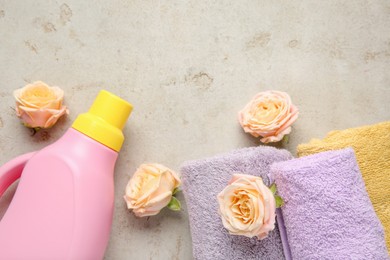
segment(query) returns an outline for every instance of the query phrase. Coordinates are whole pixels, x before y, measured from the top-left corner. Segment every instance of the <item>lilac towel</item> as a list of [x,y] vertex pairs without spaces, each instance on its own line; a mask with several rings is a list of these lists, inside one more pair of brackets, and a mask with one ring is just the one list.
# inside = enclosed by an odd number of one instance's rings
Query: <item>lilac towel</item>
[[271,176],[276,182],[279,194],[283,197],[285,204],[282,208],[283,216],[291,252],[293,259],[301,260],[308,259],[343,259],[363,260],[371,259],[380,260],[389,258],[386,248],[383,228],[376,214],[370,201],[352,149],[348,148],[342,150],[325,152],[284,162],[276,163],[271,167]]
[[230,235],[223,225],[220,217],[218,213],[218,206],[217,195],[228,183],[234,171],[263,177],[265,184],[269,184],[268,176],[270,165],[274,162],[287,160],[292,158],[291,154],[285,150],[280,150],[270,147],[256,147],[237,150],[230,153],[206,159],[195,161],[185,163],[181,170],[181,174],[183,183],[183,192],[186,200],[189,216],[190,226],[192,235],[193,253],[195,259],[205,260],[210,259],[216,260],[239,259],[247,260],[254,259],[284,259],[282,244],[277,225],[274,231],[270,232],[268,237],[263,240],[241,236]]

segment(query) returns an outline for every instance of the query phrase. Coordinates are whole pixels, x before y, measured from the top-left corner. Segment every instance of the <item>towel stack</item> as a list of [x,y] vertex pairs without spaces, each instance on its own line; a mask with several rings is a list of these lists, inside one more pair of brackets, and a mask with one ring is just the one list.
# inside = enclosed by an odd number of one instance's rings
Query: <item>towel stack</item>
[[356,154],[357,159],[366,187],[367,191],[377,215],[384,226],[388,250],[390,250],[390,122],[384,122],[378,124],[339,131],[330,132],[323,140],[315,139],[306,144],[302,144],[298,146],[297,152],[300,157],[324,151],[336,150],[348,147],[352,147]]
[[[363,259],[389,259],[383,227],[387,233],[387,244],[390,249],[390,122],[386,122],[377,125],[332,132],[323,140],[313,140],[307,144],[303,144],[298,147],[298,154],[305,157],[293,159],[288,151],[267,147],[247,148],[211,158],[185,163],[182,169],[183,190],[188,208],[193,244],[194,259]],[[277,183],[279,194],[285,199],[285,204],[282,208],[282,214],[278,213],[277,225],[267,238],[261,241],[251,238],[229,235],[223,226],[218,211],[217,194],[226,186],[232,175],[237,172],[254,175],[262,177],[267,186],[272,182]]]
[[285,199],[285,205],[282,211],[288,239],[288,243],[291,251],[292,259],[337,259],[341,260],[346,259],[362,260],[369,259],[388,259],[383,228],[368,197],[363,180],[352,149],[348,148],[342,150],[326,152],[284,162],[274,163],[271,168],[272,177],[277,185],[279,194]]

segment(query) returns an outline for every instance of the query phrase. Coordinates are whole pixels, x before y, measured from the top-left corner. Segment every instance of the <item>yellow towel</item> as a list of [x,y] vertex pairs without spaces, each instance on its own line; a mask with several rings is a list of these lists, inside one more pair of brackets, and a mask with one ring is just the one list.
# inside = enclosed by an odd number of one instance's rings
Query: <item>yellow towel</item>
[[317,139],[312,139],[309,143],[299,145],[297,149],[297,153],[299,157],[330,150],[335,150],[347,147],[352,147],[355,151],[359,166],[363,176],[369,196],[376,212],[384,227],[387,247],[390,253],[390,121],[373,125],[350,129],[330,132],[323,140]]

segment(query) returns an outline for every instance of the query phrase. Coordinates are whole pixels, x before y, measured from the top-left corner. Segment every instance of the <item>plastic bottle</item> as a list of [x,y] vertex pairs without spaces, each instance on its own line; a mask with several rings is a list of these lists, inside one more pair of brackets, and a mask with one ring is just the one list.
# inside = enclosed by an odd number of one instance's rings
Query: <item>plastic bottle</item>
[[59,140],[39,151],[20,156],[3,165],[0,169],[0,196],[16,180],[20,177],[20,181],[14,196],[3,218],[0,222],[0,259],[19,259],[46,260],[67,259],[71,260],[86,259],[102,259],[108,242],[112,222],[114,195],[113,173],[118,154],[124,140],[122,130],[132,110],[131,104],[106,91],[102,90],[87,113],[79,115],[71,127]]

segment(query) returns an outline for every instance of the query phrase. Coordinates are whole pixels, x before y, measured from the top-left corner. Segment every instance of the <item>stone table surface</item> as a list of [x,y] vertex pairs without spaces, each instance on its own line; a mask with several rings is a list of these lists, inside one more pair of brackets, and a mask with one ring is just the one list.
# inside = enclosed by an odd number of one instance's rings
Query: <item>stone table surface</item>
[[[237,112],[258,92],[270,89],[286,91],[300,110],[299,118],[294,125],[288,144],[280,145],[295,154],[296,146],[315,137],[323,137],[331,130],[360,126],[390,119],[390,2],[385,0],[327,1],[205,1],[201,0],[171,1],[132,0],[94,1],[42,1],[0,1],[0,165],[22,153],[39,149],[57,140],[66,130],[79,113],[86,111],[100,89],[107,89],[131,102],[135,108],[125,130],[126,139],[117,164],[115,176],[115,210],[112,231],[105,259],[192,259],[191,240],[185,202],[180,214],[165,210],[156,217],[138,219],[127,210],[123,198],[125,186],[136,167],[145,162],[159,162],[177,171],[184,161],[213,155],[237,148],[260,145],[259,141],[243,132],[237,121]],[[12,91],[36,80],[59,86],[65,90],[65,104],[70,108],[70,115],[60,120],[56,126],[32,136],[30,131],[21,125],[15,115]],[[0,208],[3,215],[15,189],[14,185],[2,198]]]

